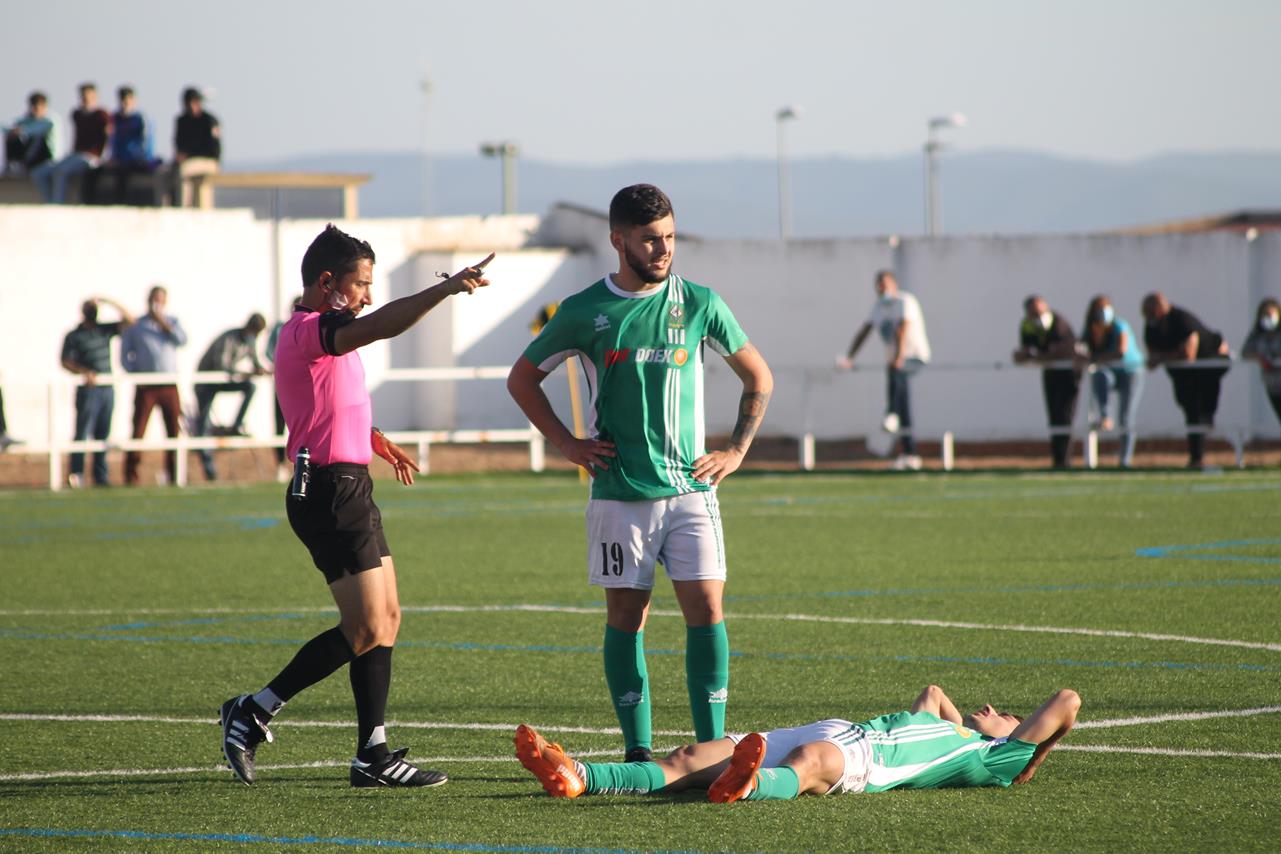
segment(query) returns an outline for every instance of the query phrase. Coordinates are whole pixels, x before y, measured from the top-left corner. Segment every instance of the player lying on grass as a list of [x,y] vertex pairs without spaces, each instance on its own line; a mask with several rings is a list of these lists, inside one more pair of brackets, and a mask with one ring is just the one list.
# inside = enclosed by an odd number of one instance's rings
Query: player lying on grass
[[832,718],[807,725],[687,745],[658,761],[604,764],[576,762],[525,724],[516,729],[516,756],[552,796],[573,798],[581,794],[634,794],[707,788],[711,802],[796,798],[800,794],[878,792],[896,788],[943,788],[1010,785],[1029,781],[1053,745],[1074,726],[1081,698],[1070,689],[1059,690],[1025,720],[986,705],[963,717],[940,687],[929,684],[908,710],[857,723]]

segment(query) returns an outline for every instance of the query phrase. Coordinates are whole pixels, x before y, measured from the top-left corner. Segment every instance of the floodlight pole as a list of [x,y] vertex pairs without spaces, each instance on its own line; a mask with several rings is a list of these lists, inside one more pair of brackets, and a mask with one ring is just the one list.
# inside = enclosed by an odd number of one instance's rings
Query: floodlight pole
[[927,123],[927,138],[924,144],[925,190],[925,222],[926,236],[935,237],[941,229],[941,206],[939,196],[939,172],[937,158],[938,152],[946,147],[937,137],[937,132],[943,128],[965,126],[967,119],[960,112],[929,119]]
[[502,183],[502,214],[514,214],[516,210],[516,158],[519,153],[518,145],[510,140],[491,143],[485,143],[480,146],[480,152],[484,157],[501,157]]
[[802,109],[796,106],[790,106],[779,109],[775,114],[777,137],[778,203],[779,227],[779,237],[782,242],[790,240],[792,227],[791,194],[789,166],[786,151],[784,126],[787,121],[799,118]]

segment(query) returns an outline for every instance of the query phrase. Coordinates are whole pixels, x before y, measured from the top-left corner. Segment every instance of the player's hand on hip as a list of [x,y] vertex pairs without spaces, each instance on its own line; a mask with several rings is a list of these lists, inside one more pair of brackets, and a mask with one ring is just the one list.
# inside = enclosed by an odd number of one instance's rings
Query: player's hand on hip
[[609,469],[608,459],[616,456],[615,446],[612,442],[596,439],[583,439],[573,438],[559,449],[564,457],[571,462],[586,469],[589,475],[594,477],[598,470],[603,471]]
[[491,252],[485,259],[476,264],[465,268],[447,279],[445,283],[449,288],[451,294],[457,294],[465,292],[469,294],[474,293],[478,288],[487,286],[491,283],[484,276],[484,268],[495,258],[495,253]]
[[843,355],[838,355],[835,359],[835,369],[840,370],[848,371],[853,369],[853,360],[847,356]]
[[693,465],[694,469],[693,473],[694,479],[714,486],[739,468],[744,456],[743,452],[733,449],[719,451],[712,451],[696,459]]

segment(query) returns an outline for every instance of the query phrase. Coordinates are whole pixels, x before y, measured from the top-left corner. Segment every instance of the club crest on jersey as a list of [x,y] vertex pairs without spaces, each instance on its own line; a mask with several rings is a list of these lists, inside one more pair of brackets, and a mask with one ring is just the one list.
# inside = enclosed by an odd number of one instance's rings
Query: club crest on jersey
[[663,363],[681,367],[688,361],[689,353],[685,348],[636,348],[635,363]]
[[609,329],[611,325],[609,318],[603,314],[598,314],[594,320],[595,331],[600,332]]
[[684,314],[682,304],[676,303],[671,306],[669,311],[668,328],[684,328],[683,318]]
[[954,728],[958,736],[964,738],[968,738],[974,735],[972,731],[959,725],[954,725]]

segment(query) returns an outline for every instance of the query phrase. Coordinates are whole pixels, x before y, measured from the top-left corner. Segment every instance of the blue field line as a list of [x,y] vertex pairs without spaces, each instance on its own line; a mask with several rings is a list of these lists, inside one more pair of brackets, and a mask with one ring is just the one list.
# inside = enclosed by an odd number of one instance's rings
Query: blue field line
[[[423,842],[351,837],[327,837],[307,836],[295,837],[224,833],[170,833],[127,830],[99,830],[43,828],[0,828],[0,836],[38,838],[122,839],[145,841],[182,841],[277,845],[328,845],[346,847],[372,847],[398,849],[462,852],[498,852],[502,854],[626,854],[637,849],[567,847],[532,845],[492,845],[480,843]],[[651,850],[653,854],[702,854],[696,850]]]
[[[1160,661],[1151,662],[1066,659],[1023,659],[988,657],[946,656],[877,655],[774,652],[757,653],[730,651],[730,657],[736,659],[764,659],[777,661],[880,662],[916,663],[954,663],[994,666],[1042,667],[1047,665],[1099,669],[1147,669],[1193,671],[1214,671],[1281,672],[1281,665],[1204,663]],[[154,643],[244,645],[301,646],[306,639],[254,639],[233,637],[106,635],[87,633],[47,633],[0,629],[0,639],[31,640],[110,641],[150,644]],[[522,652],[602,655],[603,647],[593,645],[563,645],[465,642],[397,641],[397,648],[470,652]],[[685,656],[685,649],[646,648],[644,654],[654,656]]]
[[1219,553],[1215,554],[1204,554],[1200,552],[1217,551],[1245,546],[1270,545],[1281,544],[1281,538],[1234,540],[1199,544],[1186,544],[1138,548],[1135,553],[1137,557],[1161,558],[1174,557],[1191,560],[1230,561],[1264,563],[1281,563],[1281,557],[1273,557]]

